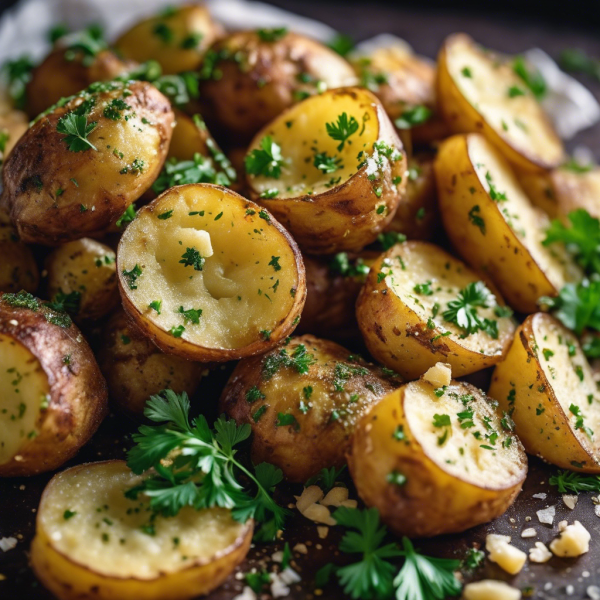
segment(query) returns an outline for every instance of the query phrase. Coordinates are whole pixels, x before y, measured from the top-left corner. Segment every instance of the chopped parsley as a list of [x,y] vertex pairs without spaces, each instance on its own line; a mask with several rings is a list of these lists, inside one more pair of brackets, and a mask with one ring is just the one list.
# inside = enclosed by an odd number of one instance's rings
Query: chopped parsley
[[477,312],[477,308],[489,308],[496,305],[495,297],[483,282],[479,281],[468,284],[464,289],[459,292],[457,299],[449,302],[447,308],[442,315],[445,320],[456,325],[464,331],[465,336],[473,334],[480,330],[484,331],[494,339],[498,338],[497,322],[486,318],[482,320]]
[[254,149],[245,156],[245,167],[248,174],[258,176],[259,175],[271,178],[278,179],[281,174],[281,169],[285,162],[281,154],[281,147],[269,136],[265,136],[261,141],[258,148]]
[[179,263],[184,265],[185,267],[192,266],[194,270],[198,271],[202,271],[205,263],[205,259],[201,256],[199,251],[194,247],[186,248],[186,249],[179,262]]
[[334,140],[340,142],[337,148],[338,152],[342,150],[349,138],[359,130],[359,124],[355,117],[352,116],[348,117],[348,113],[344,112],[339,115],[336,122],[326,123],[326,130],[328,135]]

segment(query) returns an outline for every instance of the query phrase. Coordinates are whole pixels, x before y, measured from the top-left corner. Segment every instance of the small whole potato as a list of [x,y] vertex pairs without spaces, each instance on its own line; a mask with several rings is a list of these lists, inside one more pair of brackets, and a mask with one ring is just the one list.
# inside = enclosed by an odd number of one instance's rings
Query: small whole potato
[[32,252],[29,247],[19,241],[16,231],[4,213],[0,210],[0,257],[0,292],[16,292],[23,290],[34,293],[39,285],[39,275],[37,265]]
[[162,353],[151,341],[141,335],[128,321],[123,311],[119,310],[112,315],[103,329],[103,340],[99,349],[98,358],[100,368],[106,378],[111,401],[126,413],[136,416],[142,416],[147,401],[150,396],[158,394],[161,390],[169,388],[177,393],[186,392],[189,396],[193,395],[206,371],[206,365],[190,361],[171,355]]
[[116,269],[116,255],[108,246],[89,238],[83,238],[63,245],[52,251],[46,259],[47,281],[47,297],[56,302],[64,301],[66,296],[70,297],[69,312],[76,322],[94,321],[109,313],[119,302]]
[[293,338],[287,343],[262,356],[245,359],[238,364],[221,396],[220,409],[236,420],[238,424],[249,423],[253,430],[251,456],[254,463],[269,462],[281,468],[287,480],[301,483],[325,468],[340,467],[345,463],[345,457],[356,422],[367,409],[399,384],[400,380],[394,372],[376,367],[337,344],[309,335]]

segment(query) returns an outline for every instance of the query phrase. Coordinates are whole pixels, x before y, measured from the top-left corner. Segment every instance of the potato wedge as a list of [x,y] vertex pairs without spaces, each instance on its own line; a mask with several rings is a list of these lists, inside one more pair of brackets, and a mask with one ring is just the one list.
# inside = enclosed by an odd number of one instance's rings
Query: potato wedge
[[0,263],[0,292],[17,292],[21,290],[25,290],[32,293],[36,291],[39,283],[39,275],[38,268],[31,249],[20,241],[15,229],[10,223],[8,216],[0,210],[0,255],[2,259]]
[[405,192],[406,184],[406,160],[402,144],[377,98],[367,90],[359,88],[342,88],[312,97],[289,109],[258,133],[250,146],[246,159],[246,167],[251,196],[273,213],[291,233],[304,251],[315,254],[329,254],[345,250],[356,251],[373,242],[390,221]]
[[[0,207],[7,209],[22,241],[54,245],[104,231],[121,216],[127,207],[148,189],[162,168],[172,131],[173,114],[167,99],[150,84],[143,82],[131,82],[126,84],[114,83],[97,84],[39,119],[18,142],[11,152],[3,168],[4,191],[0,199]],[[83,139],[71,133],[76,123],[85,124],[89,132]]]
[[356,84],[356,79],[353,69],[346,60],[324,45],[308,37],[282,29],[245,31],[231,33],[214,43],[205,55],[201,71],[200,97],[201,111],[211,129],[217,137],[232,145],[246,145],[259,130],[296,102],[325,90]]
[[515,166],[525,170],[551,169],[561,164],[565,157],[563,145],[536,99],[504,58],[485,50],[464,34],[453,34],[446,39],[438,56],[437,85],[437,95],[439,108],[452,132],[457,133],[480,132]]
[[304,267],[298,247],[286,231],[263,209],[226,188],[207,184],[176,186],[140,210],[137,217],[127,228],[120,241],[117,256],[117,269],[124,308],[142,332],[165,352],[198,361],[227,361],[267,351],[289,335],[297,323],[306,295]]
[[387,373],[335,343],[309,335],[292,338],[289,343],[272,350],[265,355],[245,359],[238,364],[221,395],[220,408],[240,424],[247,423],[252,427],[251,457],[255,464],[265,461],[278,466],[289,481],[303,482],[324,468],[341,467],[345,462],[345,456],[356,423],[369,407],[399,384],[400,380],[394,373]]
[[67,315],[48,308],[38,299],[26,292],[15,294],[4,293],[0,298],[0,476],[28,476],[55,469],[75,455],[81,446],[91,438],[107,411],[107,396],[106,385],[90,348],[79,331]]
[[505,415],[502,419],[495,410],[497,403],[470,384],[453,381],[446,387],[436,389],[431,383],[421,380],[405,384],[373,406],[357,425],[348,457],[350,472],[359,494],[368,507],[378,507],[382,520],[397,534],[412,537],[426,537],[463,531],[476,525],[490,521],[504,513],[519,493],[527,473],[527,459],[521,443],[511,430],[511,423]]
[[167,388],[177,393],[186,392],[189,396],[193,395],[207,369],[205,365],[186,360],[176,356],[162,353],[156,346],[129,323],[124,312],[118,309],[110,318],[103,328],[103,337],[98,353],[98,361],[102,372],[106,379],[111,402],[125,412],[133,416],[141,417],[149,397]]
[[76,322],[88,322],[97,320],[110,312],[119,302],[120,297],[118,291],[116,269],[116,255],[110,247],[89,238],[83,238],[63,245],[54,250],[46,257],[47,285],[47,297],[56,302],[68,302],[67,310]]
[[159,517],[153,521],[153,535],[144,532],[143,527],[149,523],[148,499],[130,500],[123,493],[140,483],[141,477],[133,475],[122,460],[77,465],[54,476],[45,489],[38,510],[35,536],[31,548],[31,564],[38,578],[59,600],[73,600],[91,597],[102,600],[186,600],[205,594],[218,587],[244,558],[250,546],[253,529],[252,520],[242,524],[234,521],[229,510],[221,508],[198,510],[185,506],[176,517]]
[[537,309],[537,300],[542,296],[554,296],[565,283],[580,279],[581,273],[565,251],[557,247],[548,248],[542,245],[549,222],[547,215],[533,206],[519,185],[512,170],[496,149],[481,134],[456,135],[441,144],[435,163],[435,171],[439,197],[438,201],[446,231],[457,251],[472,268],[485,270],[510,305],[521,312],[530,313]]
[[575,336],[553,317],[544,313],[537,313],[529,316],[518,329],[511,347],[504,361],[496,366],[489,392],[490,396],[498,400],[502,409],[511,413],[517,434],[528,452],[540,456],[545,460],[563,468],[600,474],[600,395],[590,367]]
[[[408,379],[416,379],[438,362],[450,363],[454,376],[461,376],[486,368],[501,361],[511,342],[515,327],[502,298],[487,287],[480,277],[463,263],[435,245],[420,241],[411,241],[395,245],[374,263],[358,298],[356,312],[359,326],[371,354],[379,361]],[[471,320],[464,324],[453,305],[458,304],[471,310]]]
[[122,34],[115,42],[115,47],[124,57],[141,63],[153,59],[161,65],[163,73],[170,74],[196,70],[206,49],[222,34],[222,26],[213,21],[206,7],[196,4],[190,4],[178,7],[170,6],[157,15],[141,21]]

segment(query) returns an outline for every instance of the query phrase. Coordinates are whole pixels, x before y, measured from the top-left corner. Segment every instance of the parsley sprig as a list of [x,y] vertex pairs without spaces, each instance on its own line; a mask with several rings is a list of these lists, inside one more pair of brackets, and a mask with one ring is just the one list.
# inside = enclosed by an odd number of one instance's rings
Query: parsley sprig
[[259,147],[252,150],[245,158],[245,167],[247,172],[252,175],[261,175],[270,178],[278,179],[281,174],[281,169],[285,162],[281,153],[281,147],[273,140],[271,136],[265,136],[261,141]]
[[549,481],[550,485],[556,486],[559,493],[573,493],[577,494],[588,491],[600,492],[600,476],[596,475],[585,475],[575,472],[563,470],[557,472],[557,474],[550,477]]
[[[281,470],[267,463],[261,463],[251,471],[236,458],[236,447],[249,438],[252,429],[249,424],[238,426],[235,421],[220,417],[211,429],[203,415],[189,422],[190,403],[186,393],[177,394],[171,390],[163,390],[159,395],[151,396],[143,413],[149,420],[160,425],[142,425],[133,437],[135,445],[128,453],[128,466],[136,474],[150,473],[141,484],[125,492],[128,498],[136,499],[142,493],[150,498],[150,507],[153,512],[167,517],[176,515],[185,505],[200,509],[218,506],[231,509],[233,518],[243,523],[252,517],[262,524],[254,538],[261,541],[272,540],[283,526],[289,511],[279,506],[272,497],[273,488],[284,479]],[[240,480],[240,473],[256,490],[252,492]]]
[[470,283],[462,290],[458,294],[457,299],[449,302],[447,309],[443,313],[443,318],[447,321],[455,324],[464,331],[464,336],[470,335],[480,330],[486,331],[493,339],[498,339],[498,330],[497,321],[485,318],[481,318],[477,311],[478,308],[490,308],[496,306],[496,300],[494,295],[482,281]]
[[95,145],[88,139],[88,135],[96,128],[97,122],[87,123],[87,114],[78,114],[74,111],[65,115],[59,119],[56,128],[57,132],[65,135],[64,141],[67,145],[69,150],[73,152],[82,152],[91,149],[98,151]]
[[359,128],[359,124],[355,117],[351,116],[349,118],[347,113],[343,111],[337,118],[337,122],[326,123],[326,130],[328,135],[334,140],[340,142],[337,148],[338,152],[342,150],[349,138],[357,132]]

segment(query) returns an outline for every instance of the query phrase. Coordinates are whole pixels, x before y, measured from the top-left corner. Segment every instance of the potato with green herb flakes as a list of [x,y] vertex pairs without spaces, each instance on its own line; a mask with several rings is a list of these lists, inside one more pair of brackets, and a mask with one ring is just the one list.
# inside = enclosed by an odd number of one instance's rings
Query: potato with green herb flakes
[[542,296],[555,296],[564,284],[581,278],[582,274],[566,251],[558,245],[547,247],[543,245],[549,220],[546,214],[533,206],[518,183],[514,173],[502,155],[480,134],[455,135],[442,143],[435,161],[435,170],[440,211],[446,232],[456,250],[474,270],[484,270],[500,291],[510,306],[521,312],[530,313],[537,310],[537,301]]
[[167,99],[150,84],[144,82],[116,83],[98,83],[43,116],[33,124],[12,150],[3,168],[4,189],[0,201],[0,207],[8,211],[21,239],[26,242],[55,245],[83,237],[102,233],[122,215],[126,208],[149,188],[161,169],[166,156],[172,131],[173,113]]
[[46,258],[45,263],[47,274],[47,297],[64,308],[77,323],[95,321],[107,314],[119,303],[116,269],[116,255],[108,246],[89,238],[83,238],[63,245],[55,249]]
[[206,7],[199,5],[192,4],[179,7],[167,7],[161,13],[141,21],[122,34],[115,42],[116,49],[124,57],[140,63],[150,60],[156,60],[161,66],[163,73],[172,74],[196,70],[199,66],[204,52],[222,33],[222,28],[211,17]]
[[472,385],[454,380],[440,388],[423,378],[404,385],[375,404],[356,426],[348,459],[349,469],[359,495],[368,507],[374,506],[378,509],[382,519],[395,534],[413,537],[426,537],[464,531],[476,525],[490,521],[504,513],[519,493],[527,474],[527,460],[523,447],[514,433],[510,416],[505,413],[500,417],[496,409],[497,403]]
[[394,246],[380,257],[373,265],[357,301],[356,312],[358,323],[369,351],[379,361],[409,379],[415,379],[438,362],[450,363],[455,376],[466,375],[493,365],[501,361],[511,342],[515,327],[510,309],[498,294],[489,289],[479,276],[460,261],[438,247],[423,241],[411,241]]
[[375,366],[335,343],[309,335],[294,338],[264,355],[245,359],[238,364],[221,395],[220,408],[239,424],[250,423],[253,432],[251,451],[252,461],[257,464],[263,461],[276,465],[290,481],[303,482],[324,468],[341,467],[345,462],[345,457],[356,422],[369,406],[394,389],[401,381],[395,373]]
[[55,310],[27,292],[22,291],[17,294],[7,293],[0,295],[0,477],[30,476],[57,468],[73,456],[93,435],[107,411],[107,398],[106,385],[90,348],[77,328],[66,313]]
[[504,361],[497,365],[492,378],[489,394],[498,400],[502,409],[510,413],[515,424],[515,431],[528,452],[560,467],[583,472],[600,473],[600,395],[591,369],[576,337],[552,316],[542,313],[536,313],[528,317],[518,329],[511,347]]
[[126,497],[125,492],[143,481],[143,477],[134,475],[123,461],[116,460],[78,465],[56,475],[45,488],[37,513],[36,532],[31,548],[31,564],[38,578],[59,600],[90,598],[102,600],[189,600],[217,588],[244,559],[250,546],[253,529],[252,521],[238,522],[233,519],[229,510],[222,508],[196,509],[186,505],[176,516],[151,518],[148,498],[142,495],[135,500]]
[[343,88],[312,97],[289,109],[258,133],[249,148],[245,161],[248,183],[253,198],[271,211],[290,232],[305,252],[315,254],[329,254],[341,251],[357,251],[374,241],[391,220],[405,193],[407,182],[406,158],[402,144],[381,104],[370,91],[358,88]]
[[437,85],[437,95],[439,108],[451,131],[455,133],[481,133],[516,167],[531,171],[554,168],[560,165],[565,157],[562,142],[554,130],[536,98],[506,59],[482,48],[465,34],[454,34],[447,38],[438,56]]
[[31,249],[20,241],[15,230],[6,214],[0,209],[0,255],[2,259],[0,263],[0,292],[16,292],[23,290],[34,293],[39,285],[39,274],[37,265]]
[[117,255],[117,269],[124,308],[137,326],[164,352],[203,362],[233,360],[267,351],[291,333],[297,324],[306,296],[305,273],[301,255],[295,242],[267,211],[224,187],[206,184],[175,186],[140,210],[136,218],[126,229],[121,239]]

